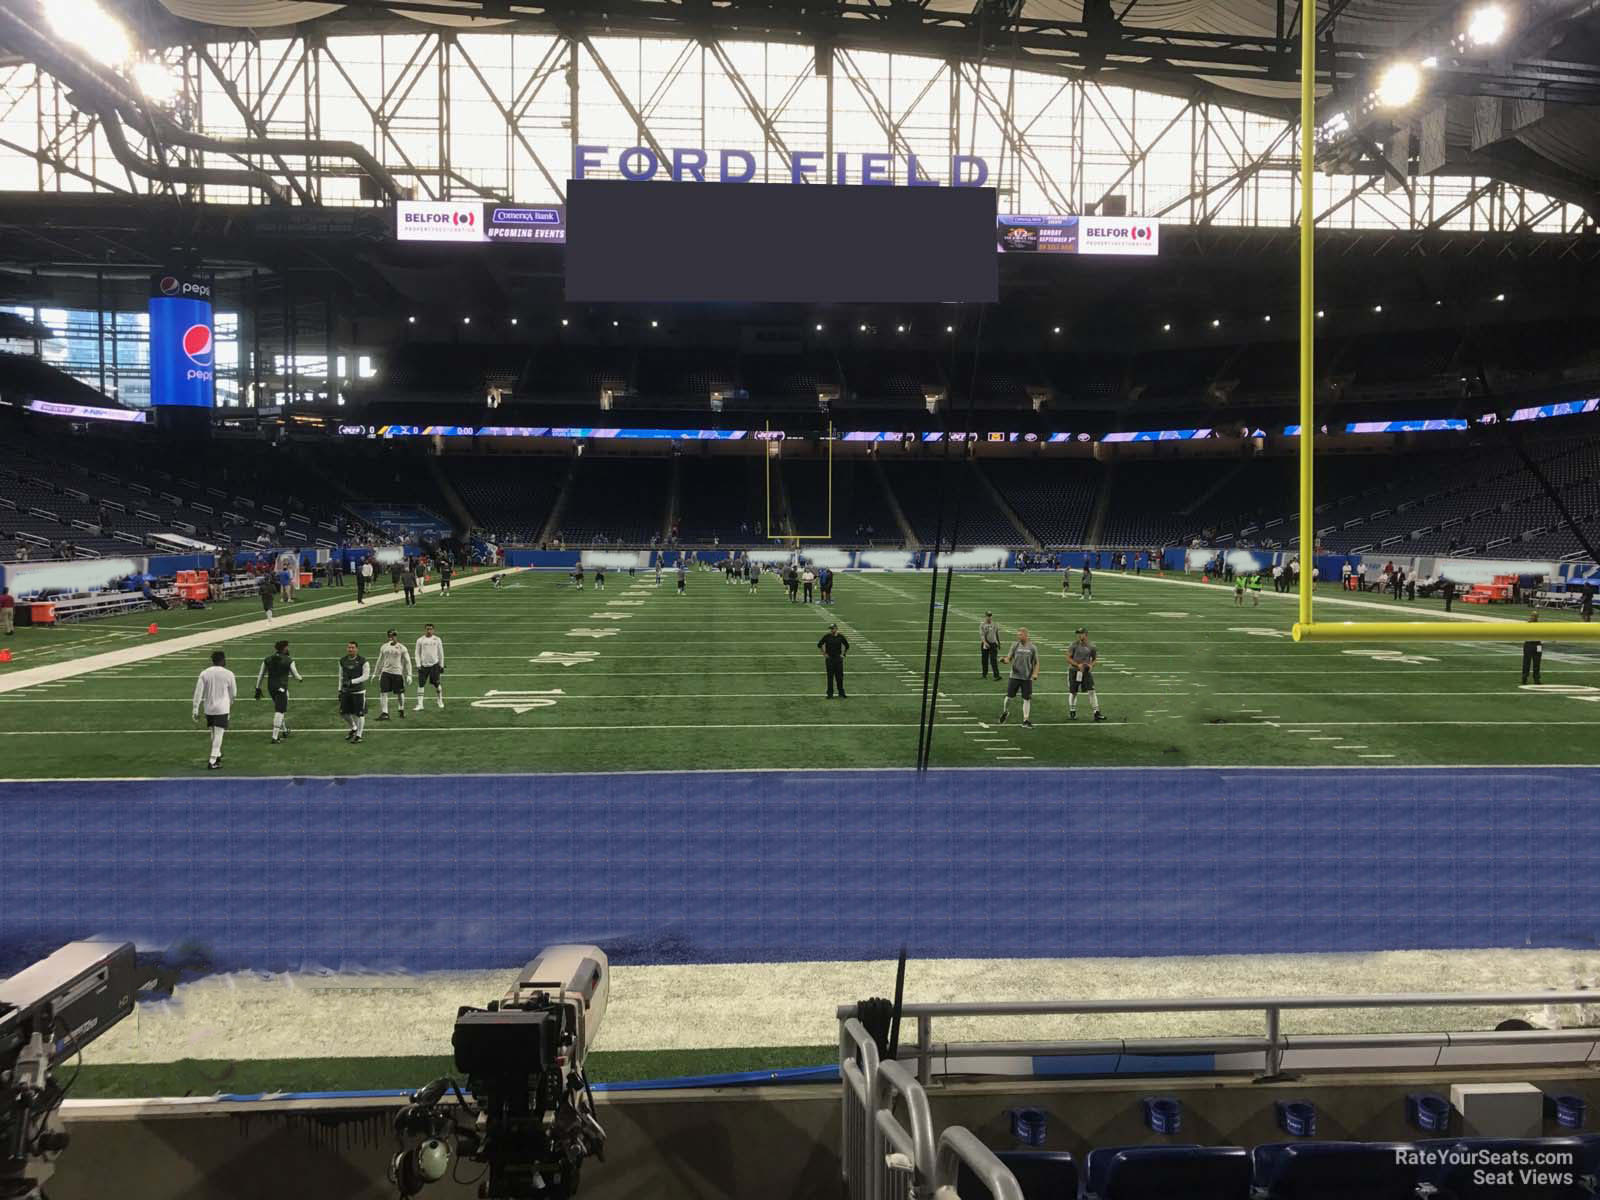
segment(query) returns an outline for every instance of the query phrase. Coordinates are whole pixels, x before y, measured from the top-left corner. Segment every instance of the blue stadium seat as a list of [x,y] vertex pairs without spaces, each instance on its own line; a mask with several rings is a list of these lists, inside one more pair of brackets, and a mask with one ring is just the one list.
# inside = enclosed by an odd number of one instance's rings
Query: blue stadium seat
[[1414,1200],[1421,1168],[1401,1162],[1395,1151],[1410,1148],[1412,1143],[1304,1142],[1260,1145],[1253,1149],[1255,1195],[1265,1200]]
[[[1066,1152],[1013,1150],[997,1152],[997,1156],[1016,1178],[1025,1200],[1077,1200],[1079,1180],[1078,1168],[1071,1154]],[[957,1190],[960,1200],[985,1200],[989,1193],[963,1165],[958,1177]]]
[[[1474,1200],[1515,1195],[1518,1200],[1588,1200],[1595,1195],[1594,1178],[1600,1171],[1600,1136],[1577,1136],[1569,1137],[1521,1139],[1501,1138],[1468,1138],[1430,1141],[1428,1149],[1455,1150],[1454,1161],[1437,1167],[1425,1168],[1425,1179],[1451,1200]],[[1537,1155],[1570,1151],[1571,1162],[1538,1162]],[[1525,1178],[1520,1172],[1525,1169],[1536,1174]],[[1500,1156],[1500,1162],[1487,1161],[1490,1155]],[[1515,1156],[1527,1156],[1526,1166]]]
[[1159,1145],[1140,1147],[1098,1148],[1090,1152],[1086,1162],[1086,1195],[1101,1200],[1244,1200],[1249,1197],[1252,1173],[1248,1151],[1238,1147],[1205,1147],[1189,1145]]

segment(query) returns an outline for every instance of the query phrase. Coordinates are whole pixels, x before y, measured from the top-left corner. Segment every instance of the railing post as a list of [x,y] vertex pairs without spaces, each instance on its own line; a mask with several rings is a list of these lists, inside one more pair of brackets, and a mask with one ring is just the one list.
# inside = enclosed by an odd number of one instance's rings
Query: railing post
[[931,1074],[932,1016],[920,1015],[917,1018],[917,1042],[918,1052],[917,1075],[918,1082],[925,1087],[931,1083]]
[[1267,1006],[1265,1010],[1267,1047],[1265,1063],[1267,1078],[1274,1078],[1280,1074],[1283,1054],[1280,1032],[1281,1022],[1281,1012],[1277,1006]]

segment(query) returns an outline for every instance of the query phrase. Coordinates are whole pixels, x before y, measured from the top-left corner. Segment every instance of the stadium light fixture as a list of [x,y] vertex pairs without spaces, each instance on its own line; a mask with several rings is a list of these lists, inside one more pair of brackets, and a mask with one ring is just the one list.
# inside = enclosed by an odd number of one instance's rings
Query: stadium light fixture
[[867,325],[863,323],[858,326],[858,331],[863,333],[867,332]]
[[51,0],[41,6],[45,11],[52,29],[62,41],[86,53],[105,66],[119,66],[128,62],[133,56],[133,46],[126,28],[106,12],[96,0]]
[[954,325],[946,325],[946,333],[954,333]]
[[1422,60],[1420,64],[1422,68],[1430,70],[1437,68],[1439,63],[1438,56],[1430,55]]
[[176,72],[166,64],[158,61],[141,61],[133,65],[130,73],[135,86],[146,99],[160,106],[170,106],[179,94],[179,82]]
[[1264,322],[1269,323],[1272,321],[1272,317],[1270,314],[1266,314],[1262,317]]
[[1376,314],[1381,314],[1383,311],[1383,304],[1378,304],[1374,306],[1373,311]]
[[1318,309],[1314,315],[1319,319],[1323,318],[1325,315],[1325,310]]
[[1506,294],[1502,292],[1497,294],[1494,298],[1496,302],[1504,302],[1506,299]]
[[1503,6],[1497,3],[1489,3],[1481,6],[1473,11],[1469,17],[1465,30],[1466,39],[1473,47],[1486,47],[1498,43],[1504,36],[1508,23],[1507,14]]
[[416,324],[416,316],[412,315],[408,317],[408,324]]
[[568,327],[570,323],[568,318],[563,317],[561,320],[561,325],[564,327]]
[[1162,327],[1164,332],[1170,332],[1172,328],[1171,323],[1164,323]]
[[510,317],[510,325],[514,326],[518,325],[519,318],[515,317]]
[[1407,106],[1415,100],[1421,90],[1422,82],[1420,70],[1416,63],[1404,60],[1391,63],[1379,77],[1376,90],[1376,100],[1381,107],[1393,109]]
[[470,325],[472,320],[470,316],[463,316],[462,321],[463,325]]
[[822,332],[824,327],[820,322],[815,325],[815,332]]
[[1211,322],[1212,328],[1219,328],[1221,323],[1219,319],[1214,318]]
[[617,319],[613,319],[611,323],[613,328],[618,327],[619,323]]
[[1053,326],[1053,333],[1058,335],[1062,332],[1062,328],[1059,326]]
[[904,324],[899,324],[896,328],[898,333],[905,333],[905,328]]
[[651,319],[650,324],[651,328],[656,328],[660,325],[657,319]]

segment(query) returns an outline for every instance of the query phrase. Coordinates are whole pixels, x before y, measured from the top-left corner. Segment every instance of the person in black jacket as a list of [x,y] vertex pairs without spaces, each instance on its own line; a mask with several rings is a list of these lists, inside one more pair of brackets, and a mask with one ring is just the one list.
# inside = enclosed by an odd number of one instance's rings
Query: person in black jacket
[[[1541,683],[1542,649],[1542,640],[1528,640],[1523,643],[1523,650],[1521,670],[1521,684],[1528,684],[1531,670],[1532,682],[1537,685]],[[1537,623],[1540,615],[1536,609],[1529,616],[1529,623]]]
[[836,684],[839,698],[848,698],[845,691],[844,674],[844,660],[849,648],[849,643],[846,637],[839,632],[837,622],[829,625],[829,631],[820,638],[817,644],[825,659],[827,678],[827,698],[833,698]]

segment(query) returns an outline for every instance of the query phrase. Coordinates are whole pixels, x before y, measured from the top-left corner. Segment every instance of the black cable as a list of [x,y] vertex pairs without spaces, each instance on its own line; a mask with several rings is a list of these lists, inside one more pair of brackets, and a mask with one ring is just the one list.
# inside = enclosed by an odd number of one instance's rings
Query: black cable
[[[1600,555],[1566,505],[1559,493],[1525,447],[1521,432],[1514,423],[1507,423],[1507,436],[1512,448],[1524,466],[1534,478],[1546,496],[1554,505],[1567,528],[1579,542],[1588,555],[1591,562],[1600,562]],[[1477,374],[1485,397],[1491,397],[1491,391],[1481,352],[1482,338],[1474,340],[1478,349]]]
[[[930,650],[933,658],[931,684],[925,662],[923,730],[919,738],[918,771],[926,771],[930,760],[938,697],[937,687],[941,672],[953,577],[953,567],[946,567],[943,611],[940,622],[937,648],[932,646],[933,595],[938,591],[937,557],[931,565],[933,577],[930,592],[929,630]],[[975,416],[975,401],[986,306],[980,306],[973,352],[971,377],[969,383],[964,446],[973,446]],[[964,489],[956,489],[952,517],[951,550],[953,554],[958,543]],[[946,455],[945,464],[948,468],[948,450],[951,439],[948,428],[945,437]],[[943,502],[940,511],[940,531],[942,535]],[[948,484],[948,472],[946,468],[942,482]]]

